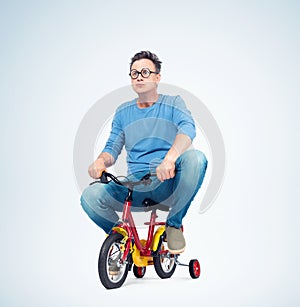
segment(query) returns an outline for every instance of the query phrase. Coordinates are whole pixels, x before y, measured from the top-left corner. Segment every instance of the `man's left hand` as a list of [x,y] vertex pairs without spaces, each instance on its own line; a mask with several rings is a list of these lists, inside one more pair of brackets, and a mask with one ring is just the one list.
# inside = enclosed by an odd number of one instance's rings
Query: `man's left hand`
[[167,160],[163,160],[163,161],[156,169],[156,174],[158,179],[162,182],[168,179],[170,179],[174,177],[175,175],[175,162],[174,162]]

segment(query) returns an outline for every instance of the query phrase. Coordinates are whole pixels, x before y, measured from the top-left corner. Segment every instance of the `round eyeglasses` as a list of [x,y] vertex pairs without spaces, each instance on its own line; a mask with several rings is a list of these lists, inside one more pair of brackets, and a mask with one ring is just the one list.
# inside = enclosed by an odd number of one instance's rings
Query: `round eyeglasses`
[[135,69],[131,70],[129,74],[129,76],[133,79],[137,79],[140,73],[143,78],[147,78],[152,74],[150,73],[158,74],[158,72],[150,71],[151,70],[147,68],[143,68],[141,69],[143,70],[139,71]]

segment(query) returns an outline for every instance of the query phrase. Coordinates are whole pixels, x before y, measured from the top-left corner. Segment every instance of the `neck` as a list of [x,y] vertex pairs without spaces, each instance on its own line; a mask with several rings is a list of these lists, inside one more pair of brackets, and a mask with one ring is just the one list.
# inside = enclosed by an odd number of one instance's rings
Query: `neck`
[[157,92],[153,93],[140,93],[138,96],[138,98],[137,103],[140,108],[146,108],[152,106],[157,100],[159,96]]

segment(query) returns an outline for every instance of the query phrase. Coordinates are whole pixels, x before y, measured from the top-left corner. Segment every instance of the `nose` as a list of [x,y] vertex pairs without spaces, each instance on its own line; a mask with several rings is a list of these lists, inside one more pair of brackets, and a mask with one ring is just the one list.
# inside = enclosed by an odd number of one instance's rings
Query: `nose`
[[140,71],[136,80],[139,81],[143,81],[143,78],[141,73]]

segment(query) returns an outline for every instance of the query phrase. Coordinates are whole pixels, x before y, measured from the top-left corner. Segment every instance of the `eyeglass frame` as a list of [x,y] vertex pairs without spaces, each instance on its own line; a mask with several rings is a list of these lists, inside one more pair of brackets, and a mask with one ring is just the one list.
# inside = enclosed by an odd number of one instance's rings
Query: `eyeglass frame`
[[[136,80],[139,76],[140,75],[144,78],[149,78],[152,73],[157,74],[159,74],[159,72],[152,71],[148,68],[142,68],[141,71],[136,70],[137,69],[132,69],[129,74],[129,77],[130,75],[131,79]],[[146,76],[143,76],[142,72],[143,70],[147,70],[149,72],[149,76],[145,77]],[[131,75],[131,73],[134,71],[138,72],[137,73],[136,79],[135,77],[134,79]]]

